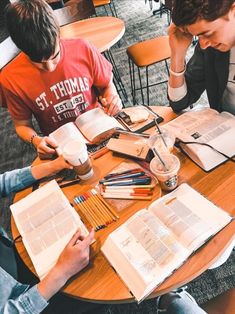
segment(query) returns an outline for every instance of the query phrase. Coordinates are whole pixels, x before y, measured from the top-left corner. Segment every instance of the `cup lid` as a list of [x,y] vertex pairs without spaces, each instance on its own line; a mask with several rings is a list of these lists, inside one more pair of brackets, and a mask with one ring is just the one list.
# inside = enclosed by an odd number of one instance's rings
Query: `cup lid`
[[178,171],[180,167],[180,161],[178,157],[172,154],[161,154],[161,158],[165,164],[168,170],[166,171],[159,158],[156,156],[151,160],[150,165],[150,169],[152,173],[169,173],[173,171]]

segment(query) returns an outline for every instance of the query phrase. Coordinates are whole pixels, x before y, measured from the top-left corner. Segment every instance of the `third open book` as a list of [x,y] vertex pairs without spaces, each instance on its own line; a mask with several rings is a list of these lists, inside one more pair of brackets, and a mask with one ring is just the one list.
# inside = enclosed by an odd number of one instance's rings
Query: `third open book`
[[[179,141],[179,144],[183,151],[197,164],[206,171],[209,171],[227,160],[227,159],[223,154],[231,157],[235,155],[235,116],[227,112],[222,112],[220,113],[215,110],[208,108],[198,111],[191,111],[184,113],[175,119],[166,124],[163,128],[166,128],[174,134]],[[204,145],[208,143],[211,147]]]
[[176,269],[196,250],[205,243],[208,239],[219,231],[231,221],[231,217],[224,211],[220,209],[187,184],[181,184],[176,190],[161,198],[153,202],[148,209],[143,209],[139,211],[130,218],[122,225],[109,235],[102,248],[102,251],[137,300],[139,302],[149,295],[154,289]]

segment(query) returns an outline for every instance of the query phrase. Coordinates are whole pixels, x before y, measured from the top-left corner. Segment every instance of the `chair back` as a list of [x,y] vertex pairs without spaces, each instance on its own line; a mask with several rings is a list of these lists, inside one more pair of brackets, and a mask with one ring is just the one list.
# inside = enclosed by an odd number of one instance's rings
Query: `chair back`
[[1,50],[0,57],[0,72],[5,65],[6,65],[18,55],[20,51],[13,42],[10,37],[8,37],[0,43],[0,52]]
[[54,13],[58,21],[60,26],[61,26],[72,23],[76,21],[88,18],[95,14],[95,8],[92,0],[70,0],[66,2],[65,1],[65,6],[62,8],[54,10]]

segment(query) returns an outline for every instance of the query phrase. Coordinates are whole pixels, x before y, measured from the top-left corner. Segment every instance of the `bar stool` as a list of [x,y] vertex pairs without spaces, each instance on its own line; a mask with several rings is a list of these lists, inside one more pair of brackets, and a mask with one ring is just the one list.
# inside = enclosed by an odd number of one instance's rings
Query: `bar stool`
[[[167,80],[158,82],[154,84],[149,85],[149,67],[158,63],[164,61],[168,76],[169,76],[169,71],[167,61],[170,57],[171,53],[169,44],[169,40],[168,36],[162,36],[140,42],[131,46],[127,48],[127,53],[129,61],[130,78],[131,82],[131,88],[133,100],[133,105],[137,104],[136,99],[136,91],[139,90],[141,91],[142,102],[144,105],[144,96],[143,89],[147,89],[147,105],[149,105],[149,87],[161,84],[167,82]],[[140,72],[140,68],[146,68],[146,86],[143,86]],[[138,88],[136,87],[135,74],[135,66],[137,67],[140,87]]]
[[107,6],[109,6],[109,8],[111,12],[112,16],[117,17],[118,17],[117,14],[116,8],[114,4],[113,0],[93,0],[93,1],[95,8],[102,7],[104,7],[106,14],[109,15],[107,10],[106,7]]

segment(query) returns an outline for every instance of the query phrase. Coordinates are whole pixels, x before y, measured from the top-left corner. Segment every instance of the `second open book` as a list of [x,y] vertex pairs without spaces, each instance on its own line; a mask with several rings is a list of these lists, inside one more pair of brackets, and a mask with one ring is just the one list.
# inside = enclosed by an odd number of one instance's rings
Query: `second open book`
[[227,213],[220,209],[187,184],[181,184],[176,190],[165,196],[153,202],[148,209],[142,209],[135,214],[122,225],[108,236],[102,248],[102,251],[137,300],[139,302],[145,298],[165,279],[176,269],[196,250],[206,242],[209,238],[215,234],[230,222],[231,218]]
[[114,117],[109,116],[100,108],[97,108],[90,110],[77,117],[76,121],[67,123],[56,130],[49,135],[51,137],[56,140],[58,144],[60,149],[62,150],[64,145],[70,141],[75,139],[83,142],[87,144],[92,144],[99,143],[110,137],[114,132],[116,128],[124,128]]
[[[206,107],[205,109],[197,111],[189,111],[183,114],[166,124],[164,127],[173,133],[179,141],[183,141],[186,143],[179,142],[179,145],[186,154],[205,171],[210,171],[228,159],[223,154],[231,157],[235,155],[235,116],[227,112],[222,112],[220,113],[215,110]],[[208,144],[212,147],[205,146],[205,144]]]

